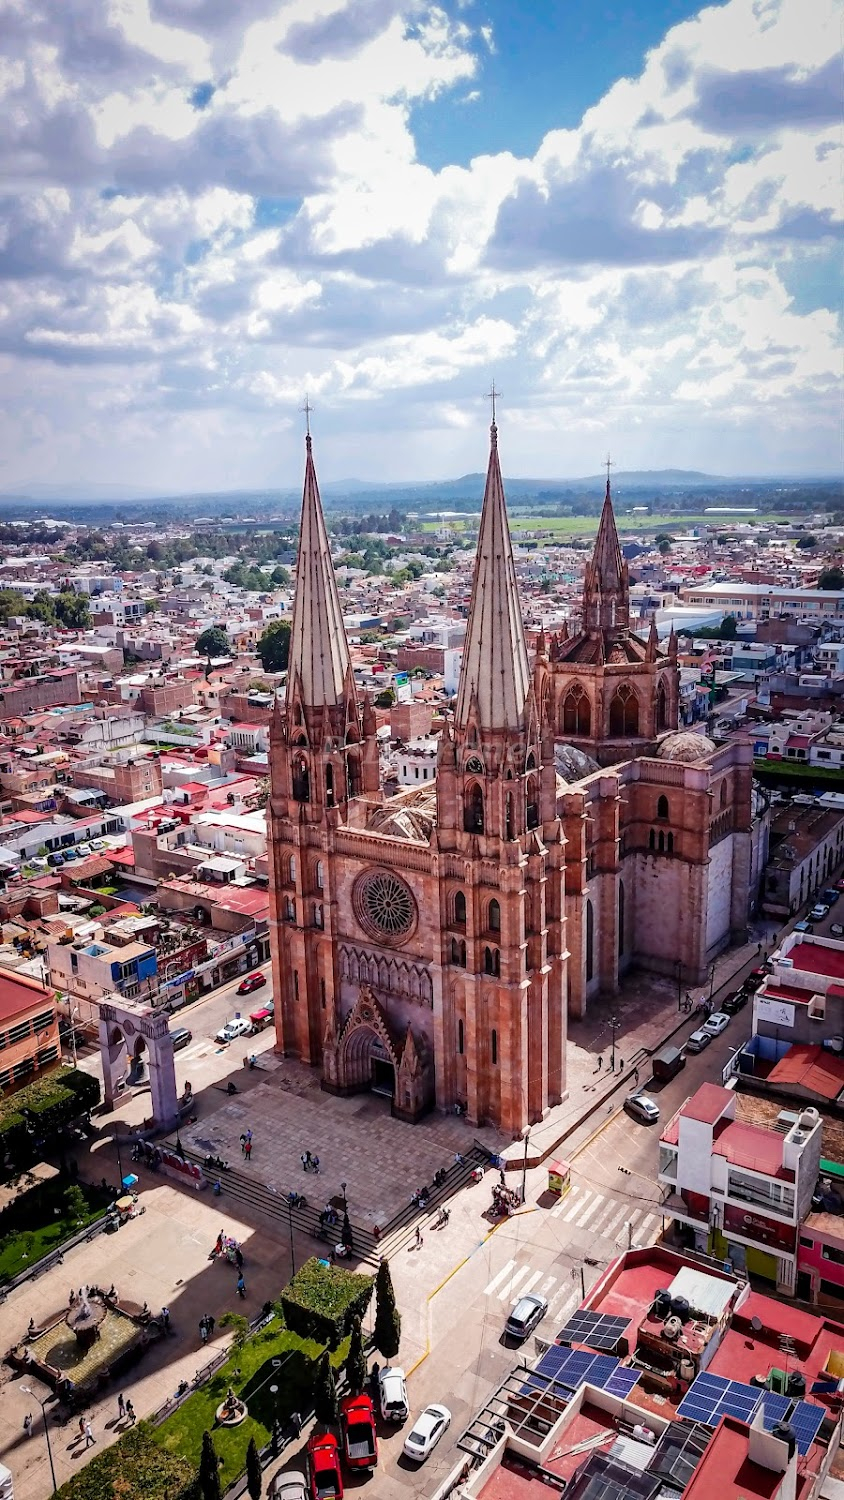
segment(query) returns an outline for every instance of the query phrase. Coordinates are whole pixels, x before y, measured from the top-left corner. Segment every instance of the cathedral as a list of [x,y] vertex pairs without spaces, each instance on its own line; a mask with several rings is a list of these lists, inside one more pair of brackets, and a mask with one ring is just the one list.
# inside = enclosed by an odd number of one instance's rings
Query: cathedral
[[271,934],[277,1049],[320,1070],[322,1087],[341,1096],[369,1089],[389,1099],[394,1116],[413,1122],[429,1109],[465,1109],[468,1119],[515,1137],[565,1098],[567,1018],[583,1016],[593,996],[612,996],[630,966],[654,970],[685,986],[704,981],[712,955],[745,932],[752,861],[751,748],[735,743],[719,748],[703,735],[678,731],[677,643],[673,633],[664,649],[653,625],[646,640],[630,629],[628,574],[618,541],[609,483],[575,632],[538,637],[529,651],[520,603],[494,422],[458,694],[440,737],[435,781],[386,798],[381,783],[375,714],[355,682],[308,434],[286,697],[276,703],[271,726],[269,830]]

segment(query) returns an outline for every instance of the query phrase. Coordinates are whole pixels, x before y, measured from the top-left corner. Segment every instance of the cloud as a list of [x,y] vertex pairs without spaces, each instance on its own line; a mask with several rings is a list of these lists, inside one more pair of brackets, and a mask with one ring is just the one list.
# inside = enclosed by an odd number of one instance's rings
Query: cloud
[[573,128],[548,130],[532,158],[501,152],[435,170],[419,159],[412,126],[418,101],[456,133],[498,50],[494,27],[454,0],[155,0],[6,0],[0,98],[4,193],[0,208],[0,382],[8,475],[33,479],[109,477],[128,468],[167,488],[281,483],[302,389],[313,392],[333,437],[326,473],[419,478],[476,468],[482,392],[492,372],[506,391],[502,422],[511,472],[585,472],[610,436],[628,465],[735,468],[834,466],[838,449],[838,348],[829,263],[841,211],[836,97],[838,38],[833,0],[726,0],[671,28],[634,77],[619,78]]

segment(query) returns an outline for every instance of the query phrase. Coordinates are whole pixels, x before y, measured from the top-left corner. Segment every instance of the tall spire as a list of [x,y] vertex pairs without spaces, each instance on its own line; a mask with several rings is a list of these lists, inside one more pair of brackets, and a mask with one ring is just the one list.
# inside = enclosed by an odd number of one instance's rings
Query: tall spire
[[296,574],[288,673],[288,702],[296,689],[303,703],[307,707],[331,707],[343,701],[345,684],[351,671],[350,658],[312,453],[312,439],[308,429],[306,437],[306,461]]
[[586,568],[583,602],[583,629],[588,630],[629,626],[629,601],[628,570],[622,555],[615,522],[611,496],[610,463],[608,458],[606,493],[591,561]]
[[491,443],[472,589],[472,597],[454,721],[459,728],[467,725],[474,704],[480,730],[516,730],[524,728],[526,703],[530,688],[530,673],[497,445],[497,428],[494,421],[490,429]]

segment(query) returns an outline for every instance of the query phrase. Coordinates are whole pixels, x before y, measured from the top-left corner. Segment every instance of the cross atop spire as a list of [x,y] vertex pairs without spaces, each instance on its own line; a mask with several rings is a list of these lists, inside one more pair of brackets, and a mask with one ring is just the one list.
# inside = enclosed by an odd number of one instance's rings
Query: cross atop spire
[[[294,692],[298,692],[305,707],[331,707],[343,702],[346,683],[351,673],[351,663],[312,454],[310,431],[306,434],[306,462],[291,632],[287,694],[289,703]],[[306,400],[305,413],[308,418],[311,409]]]
[[502,393],[496,390],[494,379],[493,379],[490,390],[487,397],[491,403],[491,419],[492,429],[496,431],[496,402]]
[[306,417],[306,438],[309,442],[311,436],[310,431],[310,415],[314,408],[312,406],[309,401],[308,395],[306,393],[301,410]]
[[607,476],[606,495],[608,499],[610,496],[610,470],[613,465],[609,452],[605,461],[605,465],[607,472]]
[[531,679],[496,439],[496,429],[493,422],[489,458],[472,589],[472,596],[455,715],[456,727],[466,727],[474,705],[480,730],[523,730]]

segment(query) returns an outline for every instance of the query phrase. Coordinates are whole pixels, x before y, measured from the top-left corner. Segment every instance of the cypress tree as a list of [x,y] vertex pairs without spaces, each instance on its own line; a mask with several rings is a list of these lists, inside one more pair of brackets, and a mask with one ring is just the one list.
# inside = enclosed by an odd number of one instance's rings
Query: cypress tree
[[250,1440],[246,1455],[246,1471],[247,1489],[251,1500],[260,1500],[262,1492],[262,1469],[258,1450],[253,1436]]
[[397,1355],[400,1346],[401,1330],[401,1317],[396,1305],[388,1261],[385,1259],[380,1262],[376,1282],[376,1313],[374,1331],[374,1344],[385,1358],[392,1359]]
[[327,1426],[334,1424],[338,1418],[339,1410],[335,1378],[327,1349],[322,1356],[317,1371],[314,1392],[314,1410],[317,1421]]
[[202,1500],[221,1500],[221,1489],[218,1459],[210,1432],[206,1430],[203,1435],[199,1471],[199,1484]]
[[361,1321],[360,1317],[355,1316],[352,1323],[349,1349],[345,1364],[345,1371],[351,1395],[359,1395],[363,1390],[366,1383],[367,1373],[367,1363],[363,1340]]

